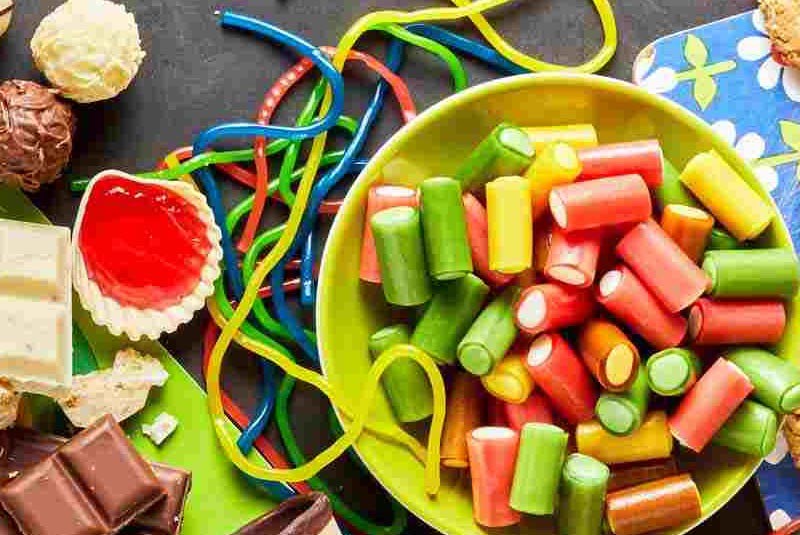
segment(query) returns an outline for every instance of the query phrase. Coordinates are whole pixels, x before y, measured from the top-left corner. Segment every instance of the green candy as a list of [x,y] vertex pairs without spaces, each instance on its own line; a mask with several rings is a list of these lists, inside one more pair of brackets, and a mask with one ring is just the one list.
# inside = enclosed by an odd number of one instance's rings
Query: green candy
[[420,186],[422,222],[427,264],[430,275],[435,279],[440,281],[456,279],[462,277],[473,270],[471,251],[467,235],[467,228],[460,183],[452,178],[438,177],[424,180]]
[[509,504],[515,510],[525,513],[537,515],[549,515],[554,513],[564,463],[569,435],[560,428],[550,424],[528,423],[522,428],[519,447]]
[[535,151],[526,133],[513,125],[503,123],[494,128],[490,134],[474,149],[458,169],[454,178],[460,182],[463,191],[477,190],[493,179],[502,176],[520,175],[531,164]]
[[615,393],[606,392],[600,395],[596,404],[595,412],[599,422],[609,433],[619,436],[625,436],[631,434],[639,428],[647,412],[650,398],[650,389],[648,385],[647,373],[640,365],[636,378],[627,392]]
[[403,306],[415,306],[427,302],[431,297],[432,289],[426,265],[419,211],[415,208],[402,206],[392,208],[378,212],[371,219],[370,223],[372,228],[385,298],[388,303]]
[[558,534],[563,535],[600,535],[602,531],[606,491],[610,473],[609,467],[593,458],[579,453],[574,453],[569,456],[564,464],[561,480],[560,499],[557,518]]
[[658,207],[662,212],[667,205],[674,204],[688,206],[696,208],[703,208],[700,204],[687,188],[680,182],[679,177],[680,174],[670,161],[665,158],[663,160],[663,180],[661,185],[654,190],[655,199]]
[[744,245],[741,243],[729,233],[725,230],[719,227],[714,227],[710,234],[707,246],[707,251],[718,250],[735,250],[744,248]]
[[517,336],[518,330],[514,322],[513,304],[519,292],[517,287],[510,287],[497,297],[482,311],[458,346],[458,358],[464,369],[475,375],[482,376],[488,374],[494,366],[507,352]]
[[759,457],[765,457],[774,449],[778,430],[778,418],[775,412],[766,406],[746,399],[743,403],[725,423],[712,439],[712,443],[725,447],[738,452]]
[[425,351],[440,364],[453,364],[457,357],[457,348],[460,341],[467,332],[473,321],[480,311],[484,301],[489,292],[489,287],[479,278],[471,273],[464,277],[439,284],[431,300],[413,332],[411,339],[411,344]]
[[712,282],[710,293],[713,297],[726,298],[792,298],[797,291],[800,275],[796,258],[792,250],[779,248],[753,249],[707,251],[701,266]]
[[[416,362],[409,359],[399,359],[391,364],[384,373],[381,380],[395,415],[400,422],[407,423],[419,421],[433,415],[433,402],[432,391],[423,368]],[[398,324],[383,328],[370,336],[368,346],[373,359],[378,358],[385,351],[397,345],[410,343],[410,333],[408,327],[402,324]]]
[[702,373],[702,364],[698,356],[690,350],[682,348],[670,348],[656,353],[649,358],[646,364],[647,377],[650,389],[657,394],[663,396],[681,396],[693,386]]
[[724,357],[739,368],[750,380],[754,387],[753,395],[759,401],[778,413],[789,413],[800,408],[800,369],[791,363],[763,349],[752,347],[743,347],[729,351]]

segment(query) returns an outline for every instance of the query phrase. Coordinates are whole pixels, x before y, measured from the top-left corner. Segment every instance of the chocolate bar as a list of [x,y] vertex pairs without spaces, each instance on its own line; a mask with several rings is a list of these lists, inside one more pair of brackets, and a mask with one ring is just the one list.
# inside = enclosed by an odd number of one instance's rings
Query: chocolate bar
[[[191,486],[191,472],[154,462],[149,464],[167,495],[136,518],[123,531],[123,535],[176,535],[180,532],[185,502]],[[68,441],[63,437],[45,434],[31,429],[17,427],[0,432],[0,482],[5,482],[54,453],[60,447]],[[19,535],[20,533],[12,519],[0,508],[0,535]]]
[[36,464],[27,468],[0,488],[0,502],[24,535],[104,535],[116,532],[163,497],[165,493],[152,469],[133,447],[113,417],[105,416],[61,446],[52,454]]
[[333,516],[332,510],[329,500],[323,493],[313,492],[308,494],[296,496],[281,503],[273,510],[249,523],[238,530],[232,535],[342,535]]

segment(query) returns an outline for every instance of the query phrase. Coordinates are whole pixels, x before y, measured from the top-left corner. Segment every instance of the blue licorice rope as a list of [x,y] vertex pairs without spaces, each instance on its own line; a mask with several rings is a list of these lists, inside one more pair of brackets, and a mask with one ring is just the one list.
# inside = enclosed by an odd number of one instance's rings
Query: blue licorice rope
[[[230,27],[252,32],[293,49],[300,55],[310,58],[328,82],[333,96],[330,109],[324,118],[304,127],[290,127],[241,122],[217,125],[204,131],[195,138],[193,149],[195,155],[202,154],[216,141],[227,138],[263,137],[277,139],[301,140],[313,137],[333,127],[343,110],[344,94],[344,83],[341,75],[322,51],[299,37],[294,35],[264,21],[226,11],[221,14],[220,23],[223,27]],[[202,184],[218,225],[222,232],[221,240],[227,277],[235,299],[240,300],[244,290],[243,280],[230,234],[225,226],[225,210],[211,171],[204,167],[196,172]]]

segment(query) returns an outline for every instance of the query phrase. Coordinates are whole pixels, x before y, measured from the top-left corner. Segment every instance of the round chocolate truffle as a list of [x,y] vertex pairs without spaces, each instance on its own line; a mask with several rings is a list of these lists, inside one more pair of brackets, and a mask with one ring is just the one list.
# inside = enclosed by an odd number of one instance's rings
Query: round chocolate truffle
[[765,26],[773,45],[776,56],[780,62],[793,67],[800,67],[800,0],[760,0],[760,9],[764,16]]
[[41,184],[50,183],[59,177],[71,156],[76,119],[70,105],[57,97],[57,91],[29,81],[12,80],[0,83],[0,181],[31,191],[37,191]]

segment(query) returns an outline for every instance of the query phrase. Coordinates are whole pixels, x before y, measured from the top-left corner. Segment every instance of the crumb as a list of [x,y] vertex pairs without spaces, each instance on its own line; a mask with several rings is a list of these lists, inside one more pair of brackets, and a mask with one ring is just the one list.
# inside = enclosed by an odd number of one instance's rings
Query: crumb
[[147,435],[155,445],[159,446],[174,432],[178,425],[178,420],[173,416],[163,412],[158,415],[152,424],[142,424],[142,430],[143,434]]

